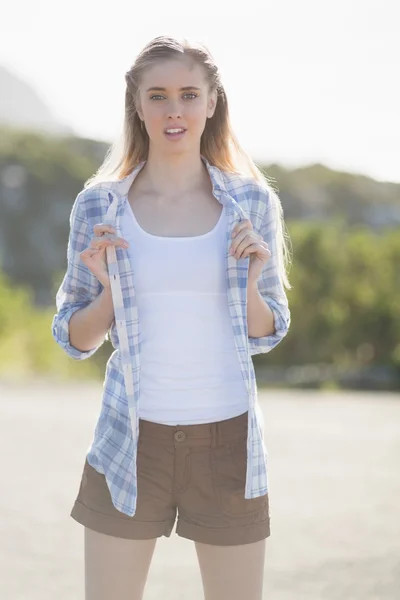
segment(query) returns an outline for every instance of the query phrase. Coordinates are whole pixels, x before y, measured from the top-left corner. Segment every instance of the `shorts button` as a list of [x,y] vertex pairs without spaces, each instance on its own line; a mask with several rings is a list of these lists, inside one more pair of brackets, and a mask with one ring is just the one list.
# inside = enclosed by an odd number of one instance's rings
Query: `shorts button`
[[181,431],[177,431],[176,433],[175,431],[174,437],[177,442],[181,442],[185,440],[186,439],[186,435],[185,432]]

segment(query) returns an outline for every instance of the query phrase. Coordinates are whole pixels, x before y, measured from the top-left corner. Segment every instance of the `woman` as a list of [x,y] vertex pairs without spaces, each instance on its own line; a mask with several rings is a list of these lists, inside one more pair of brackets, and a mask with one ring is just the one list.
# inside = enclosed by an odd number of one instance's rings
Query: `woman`
[[84,526],[86,600],[132,600],[141,599],[157,538],[170,535],[178,513],[176,533],[195,542],[206,600],[261,599],[266,538],[271,534],[267,474],[267,453],[251,355],[271,351],[289,331],[290,315],[284,288],[290,287],[285,270],[287,259],[281,203],[250,158],[242,151],[231,130],[226,96],[216,65],[206,48],[159,36],[142,50],[126,77],[124,137],[121,149],[114,145],[101,168],[78,195],[71,212],[67,272],[57,295],[57,311],[53,323],[53,336],[71,357],[82,360],[93,355],[108,335],[115,349],[107,364],[101,411],[86,458],[79,491],[70,516]]

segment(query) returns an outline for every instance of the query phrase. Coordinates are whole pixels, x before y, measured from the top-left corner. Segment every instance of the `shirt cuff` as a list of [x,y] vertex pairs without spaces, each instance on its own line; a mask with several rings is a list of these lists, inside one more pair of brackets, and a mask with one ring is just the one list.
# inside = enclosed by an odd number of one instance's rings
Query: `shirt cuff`
[[99,346],[96,347],[87,351],[81,351],[71,345],[69,337],[69,321],[74,313],[88,304],[88,302],[81,302],[74,305],[65,311],[61,311],[54,316],[52,323],[52,334],[54,339],[65,352],[71,357],[77,360],[83,360],[90,357],[95,353]]
[[273,299],[264,297],[265,302],[267,303],[271,310],[274,318],[275,333],[260,337],[249,337],[249,345],[250,355],[270,352],[275,346],[277,346],[286,335],[288,331],[290,323],[290,313],[288,308],[279,304]]

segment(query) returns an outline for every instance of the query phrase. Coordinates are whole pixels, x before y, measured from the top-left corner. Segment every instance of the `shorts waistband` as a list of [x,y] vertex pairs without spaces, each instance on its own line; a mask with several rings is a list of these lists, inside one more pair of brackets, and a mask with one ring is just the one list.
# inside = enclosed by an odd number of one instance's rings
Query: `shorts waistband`
[[171,425],[161,424],[139,419],[139,440],[143,441],[148,440],[153,444],[177,446],[203,446],[216,447],[222,445],[226,442],[239,440],[247,437],[248,425],[248,410],[246,412],[238,416],[228,419],[212,423],[207,423],[188,425]]

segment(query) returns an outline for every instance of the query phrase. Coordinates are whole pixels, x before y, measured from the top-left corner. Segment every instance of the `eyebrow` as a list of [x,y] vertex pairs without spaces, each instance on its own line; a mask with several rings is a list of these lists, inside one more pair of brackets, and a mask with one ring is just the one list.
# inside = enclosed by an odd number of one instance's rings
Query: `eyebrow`
[[[201,88],[194,86],[186,86],[180,88],[180,91],[196,90],[201,91]],[[162,87],[151,87],[146,90],[147,92],[152,91],[166,91],[166,88]]]

